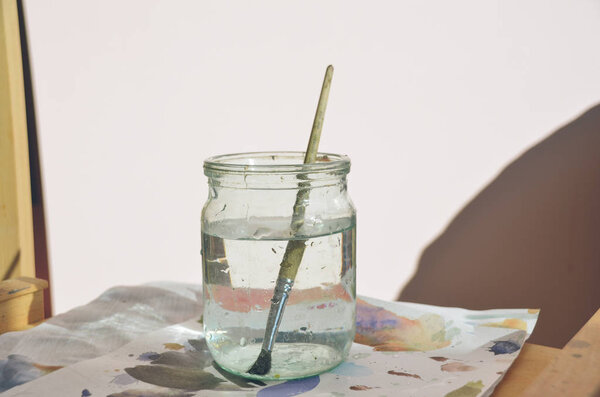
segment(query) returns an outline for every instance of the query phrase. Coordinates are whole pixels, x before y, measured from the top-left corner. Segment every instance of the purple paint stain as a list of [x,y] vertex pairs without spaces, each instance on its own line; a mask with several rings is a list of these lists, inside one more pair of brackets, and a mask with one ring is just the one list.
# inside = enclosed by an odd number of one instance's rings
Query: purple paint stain
[[494,355],[505,354],[510,354],[519,350],[520,346],[517,344],[511,341],[496,341],[492,347],[488,350],[494,353]]
[[309,391],[315,388],[319,384],[320,380],[319,376],[314,376],[307,378],[287,381],[283,383],[264,388],[257,393],[257,397],[292,397]]
[[160,358],[160,354],[156,352],[147,352],[140,354],[137,359],[137,360],[144,361],[152,361],[157,359]]
[[81,395],[81,397],[88,397],[92,395],[88,389],[83,389]]
[[380,307],[360,305],[360,304],[356,306],[357,325],[357,329],[366,333],[370,331],[379,330],[389,328],[397,328],[402,326],[400,323],[402,322],[401,318],[386,310]]

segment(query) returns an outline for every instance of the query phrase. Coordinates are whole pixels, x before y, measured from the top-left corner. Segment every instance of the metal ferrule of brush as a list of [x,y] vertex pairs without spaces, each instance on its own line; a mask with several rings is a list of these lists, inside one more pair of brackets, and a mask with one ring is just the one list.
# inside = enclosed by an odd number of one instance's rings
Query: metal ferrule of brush
[[262,349],[271,352],[276,338],[285,307],[294,283],[294,280],[287,278],[277,278],[273,296],[271,300],[271,305],[267,322],[266,329],[270,331],[263,342]]

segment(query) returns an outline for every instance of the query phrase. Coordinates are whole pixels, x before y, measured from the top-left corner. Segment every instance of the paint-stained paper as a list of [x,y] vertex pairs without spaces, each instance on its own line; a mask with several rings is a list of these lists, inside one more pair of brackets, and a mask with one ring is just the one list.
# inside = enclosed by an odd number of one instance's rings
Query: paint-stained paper
[[[518,355],[523,344],[534,328],[538,315],[536,310],[520,309],[475,311],[398,302],[387,302],[361,296],[357,305],[357,334],[348,359],[330,372],[299,380],[262,383],[231,375],[214,366],[203,337],[201,319],[197,316],[187,321],[145,334],[107,354],[58,369],[46,368],[47,374],[5,391],[5,396],[109,396],[113,397],[272,396],[436,396],[457,397],[489,395]],[[36,363],[24,355],[0,360],[0,370],[9,366],[42,370],[49,365]],[[0,387],[5,386],[6,379],[0,377]]]

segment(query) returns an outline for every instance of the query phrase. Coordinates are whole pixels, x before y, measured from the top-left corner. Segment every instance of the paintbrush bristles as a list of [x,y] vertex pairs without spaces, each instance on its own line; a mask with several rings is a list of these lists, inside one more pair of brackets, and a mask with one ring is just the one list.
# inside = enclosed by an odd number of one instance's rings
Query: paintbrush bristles
[[258,375],[263,375],[269,372],[271,368],[271,352],[264,349],[261,349],[259,356],[253,365],[248,371],[248,373]]

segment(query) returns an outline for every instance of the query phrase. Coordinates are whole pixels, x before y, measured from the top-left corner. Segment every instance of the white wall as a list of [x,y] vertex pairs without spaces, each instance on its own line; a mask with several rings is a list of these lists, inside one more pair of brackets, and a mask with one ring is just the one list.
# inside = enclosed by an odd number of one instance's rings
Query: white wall
[[354,162],[348,185],[358,210],[358,292],[391,300],[413,272],[422,249],[440,232],[456,212],[512,158],[600,99],[600,3],[594,0],[568,1],[309,1],[133,1],[25,0],[41,147],[55,312],[88,302],[110,286],[160,280],[201,281],[199,217],[207,189],[202,170],[202,159],[218,153],[264,150],[303,150],[307,141],[325,66],[332,62],[336,68],[321,145],[321,150],[348,154]]

